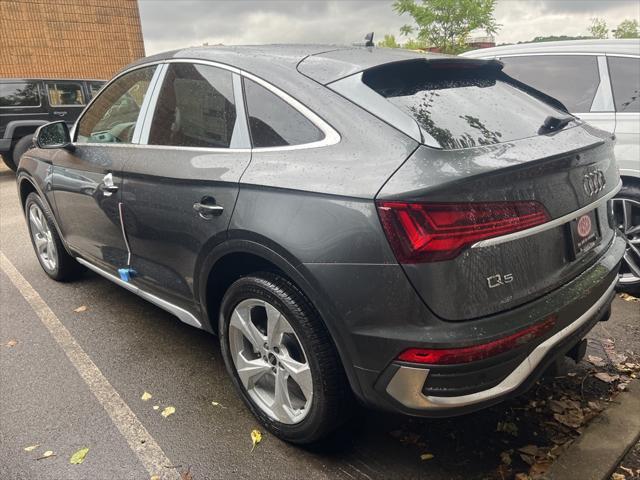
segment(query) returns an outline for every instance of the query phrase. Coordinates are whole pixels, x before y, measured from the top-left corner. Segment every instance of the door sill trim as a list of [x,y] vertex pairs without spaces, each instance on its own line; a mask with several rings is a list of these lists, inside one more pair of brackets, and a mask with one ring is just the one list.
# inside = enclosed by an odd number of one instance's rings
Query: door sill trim
[[202,323],[192,314],[186,310],[150,293],[145,291],[130,283],[122,280],[116,276],[100,268],[80,257],[76,257],[76,261],[91,270],[116,284],[124,288],[179,318],[182,322],[202,330]]

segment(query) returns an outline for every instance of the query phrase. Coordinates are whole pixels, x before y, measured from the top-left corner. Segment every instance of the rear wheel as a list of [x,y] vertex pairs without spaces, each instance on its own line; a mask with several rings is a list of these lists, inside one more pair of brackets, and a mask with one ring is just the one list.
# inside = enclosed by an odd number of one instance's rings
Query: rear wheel
[[626,249],[620,272],[619,282],[618,284],[619,288],[630,293],[636,294],[640,293],[640,186],[626,182],[623,186],[620,192],[612,201],[614,213],[619,230],[624,236],[627,243]]
[[30,134],[20,139],[15,145],[13,149],[12,157],[12,161],[13,167],[8,164],[5,159],[5,164],[7,164],[11,169],[15,171],[19,165],[19,161],[23,154],[34,147],[33,142],[33,135]]
[[335,348],[325,327],[306,298],[291,282],[270,272],[238,279],[226,292],[221,306],[220,340],[225,363],[235,385],[248,407],[267,429],[284,440],[296,443],[309,443],[319,440],[336,428],[346,419],[351,404],[349,387]]
[[51,212],[37,194],[33,192],[28,195],[25,206],[28,227],[31,240],[39,262],[44,271],[53,279],[59,281],[67,281],[76,277],[83,268],[67,252],[56,230]]

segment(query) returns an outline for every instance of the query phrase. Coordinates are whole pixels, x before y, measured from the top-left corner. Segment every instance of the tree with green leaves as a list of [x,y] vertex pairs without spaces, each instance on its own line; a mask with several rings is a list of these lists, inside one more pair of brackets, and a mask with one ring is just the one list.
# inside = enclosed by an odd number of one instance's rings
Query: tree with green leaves
[[391,48],[397,48],[401,47],[401,45],[397,43],[394,35],[385,34],[383,40],[379,41],[377,45],[378,47]]
[[591,37],[598,39],[604,39],[608,38],[608,27],[606,21],[602,19],[598,18],[591,18],[591,26],[587,29]]
[[406,36],[417,32],[417,40],[427,46],[439,48],[441,52],[455,54],[465,50],[465,45],[471,32],[475,30],[484,30],[488,35],[496,33],[500,26],[495,20],[494,15],[496,0],[420,0],[396,0],[393,5],[394,10],[401,15],[407,13],[413,18],[415,25],[406,25],[401,28],[401,33]]
[[634,19],[625,19],[619,24],[617,28],[612,31],[614,37],[618,39],[631,38],[640,38],[640,33],[639,24],[638,20]]

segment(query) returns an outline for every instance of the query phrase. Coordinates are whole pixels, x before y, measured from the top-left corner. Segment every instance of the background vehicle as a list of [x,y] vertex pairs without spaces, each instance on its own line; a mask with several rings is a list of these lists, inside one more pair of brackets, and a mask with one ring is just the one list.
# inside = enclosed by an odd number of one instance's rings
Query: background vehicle
[[192,326],[218,333],[227,370],[245,404],[273,433],[302,444],[322,437],[348,417],[352,394],[372,407],[415,415],[456,415],[489,405],[526,390],[552,361],[570,351],[578,358],[582,338],[596,322],[607,318],[625,242],[615,232],[606,203],[620,188],[611,135],[571,117],[557,101],[504,75],[498,62],[377,49],[293,46],[191,48],[141,60],[116,76],[84,110],[70,133],[63,121],[40,127],[36,147],[21,158],[17,179],[32,241],[43,270],[55,280],[71,279],[81,264],[165,309]]
[[38,127],[46,123],[57,120],[63,120],[69,124],[73,124],[84,107],[93,96],[98,92],[105,82],[100,80],[15,79],[0,79],[0,154],[5,164],[11,169],[15,171],[20,157],[26,150],[32,146],[32,137]]
[[515,78],[529,84],[561,101],[569,111],[599,128],[616,133],[615,154],[624,186],[613,203],[620,229],[627,237],[628,245],[624,264],[621,270],[620,285],[640,293],[640,42],[636,39],[624,40],[584,40],[511,45],[465,52],[462,56],[471,58],[498,59],[504,63],[504,71]]

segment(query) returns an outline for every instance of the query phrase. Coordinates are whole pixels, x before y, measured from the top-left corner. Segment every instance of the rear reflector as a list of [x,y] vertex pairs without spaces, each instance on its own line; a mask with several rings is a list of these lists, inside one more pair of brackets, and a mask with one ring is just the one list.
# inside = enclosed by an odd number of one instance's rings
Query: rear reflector
[[550,218],[543,205],[536,201],[469,203],[414,203],[391,201],[377,201],[377,208],[384,230],[398,261],[407,264],[448,260],[456,257],[465,248],[481,240],[516,232],[547,222]]
[[557,319],[557,315],[551,315],[542,322],[534,325],[509,336],[495,340],[489,343],[465,347],[449,349],[431,349],[411,348],[406,350],[398,356],[397,360],[415,363],[439,365],[445,365],[469,363],[485,359],[516,348],[542,336],[554,327]]

